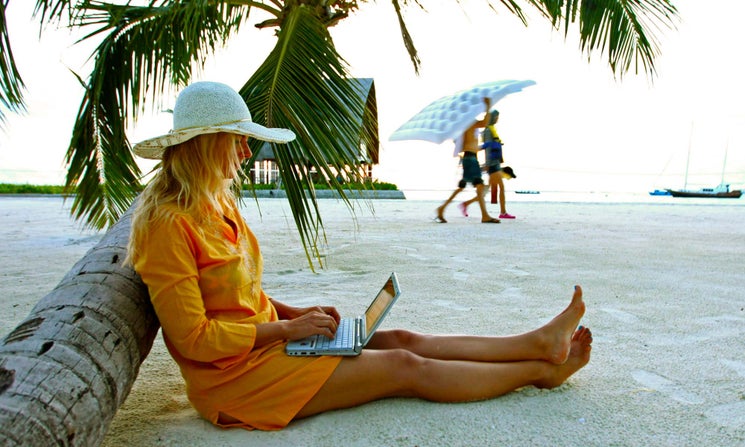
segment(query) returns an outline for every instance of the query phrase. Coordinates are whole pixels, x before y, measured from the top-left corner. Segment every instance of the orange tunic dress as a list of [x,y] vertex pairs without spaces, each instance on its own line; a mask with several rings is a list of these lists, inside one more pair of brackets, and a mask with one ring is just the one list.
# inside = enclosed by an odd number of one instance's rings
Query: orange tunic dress
[[179,367],[186,384],[187,395],[194,408],[205,418],[217,426],[220,412],[242,422],[234,425],[249,429],[276,430],[285,427],[297,413],[317,392],[341,361],[341,357],[292,357],[285,354],[285,341],[279,341],[255,348],[256,324],[279,320],[277,313],[261,286],[263,262],[257,241],[235,207],[224,217],[216,214],[199,227],[190,216],[174,211],[175,219],[157,222],[148,233],[148,239],[136,256],[134,266],[148,288],[154,309],[160,321],[166,346]]

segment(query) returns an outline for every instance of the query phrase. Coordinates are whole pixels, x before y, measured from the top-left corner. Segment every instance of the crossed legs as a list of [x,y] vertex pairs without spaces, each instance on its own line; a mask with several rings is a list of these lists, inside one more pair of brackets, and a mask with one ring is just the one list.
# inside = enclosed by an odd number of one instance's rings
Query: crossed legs
[[590,330],[582,327],[576,329],[585,310],[581,288],[577,286],[571,302],[567,308],[544,326],[523,334],[504,337],[483,337],[459,335],[425,335],[403,330],[379,331],[360,356],[343,359],[329,379],[299,413],[297,419],[326,411],[354,406],[386,397],[414,397],[441,402],[458,402],[493,398],[527,385],[550,388],[560,385],[589,361],[592,339]]

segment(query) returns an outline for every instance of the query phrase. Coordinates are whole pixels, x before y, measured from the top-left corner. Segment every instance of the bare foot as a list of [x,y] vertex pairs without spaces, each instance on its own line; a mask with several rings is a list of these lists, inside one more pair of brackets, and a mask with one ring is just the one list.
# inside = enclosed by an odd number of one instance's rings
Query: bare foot
[[436,209],[437,215],[435,219],[437,222],[442,223],[447,223],[447,220],[444,218],[443,213],[444,210],[442,206],[441,206]]
[[563,364],[550,366],[547,375],[542,379],[536,382],[535,386],[541,388],[553,388],[558,386],[565,382],[568,378],[588,363],[590,359],[592,339],[592,334],[589,328],[581,327],[574,333],[571,339],[571,346],[567,360]]
[[582,290],[580,286],[576,284],[572,299],[568,307],[548,323],[537,331],[542,341],[540,343],[546,356],[545,360],[558,365],[566,362],[570,354],[571,343],[573,339],[573,335],[585,311],[585,304],[582,299]]

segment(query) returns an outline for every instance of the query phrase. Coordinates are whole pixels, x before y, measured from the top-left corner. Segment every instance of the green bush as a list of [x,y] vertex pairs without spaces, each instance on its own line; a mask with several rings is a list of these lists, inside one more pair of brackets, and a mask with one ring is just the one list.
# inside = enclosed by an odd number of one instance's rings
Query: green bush
[[0,194],[64,194],[64,186],[58,185],[41,185],[19,184],[0,183]]

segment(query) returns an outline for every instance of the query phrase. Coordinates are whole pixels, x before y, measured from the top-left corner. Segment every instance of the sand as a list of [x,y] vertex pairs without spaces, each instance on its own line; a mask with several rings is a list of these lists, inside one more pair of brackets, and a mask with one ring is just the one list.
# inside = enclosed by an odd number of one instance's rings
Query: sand
[[[383,326],[439,333],[509,334],[529,330],[549,320],[568,303],[574,284],[582,284],[588,309],[583,322],[595,333],[591,363],[558,388],[548,391],[528,387],[497,399],[467,404],[438,404],[412,399],[390,399],[297,421],[278,433],[215,428],[201,419],[185,399],[182,381],[159,336],[129,396],[112,423],[103,446],[328,446],[344,435],[353,436],[344,446],[594,445],[673,446],[745,446],[745,231],[743,202],[638,204],[513,202],[508,209],[519,218],[496,225],[482,225],[476,217],[462,218],[455,207],[448,210],[448,225],[431,221],[437,201],[374,200],[374,214],[361,203],[354,221],[343,204],[335,199],[320,202],[328,239],[324,250],[329,266],[314,273],[308,268],[287,203],[279,198],[260,200],[261,217],[254,202],[247,202],[243,213],[261,242],[265,258],[264,289],[275,298],[299,305],[335,304],[343,314],[357,315],[391,271],[397,271],[404,294]],[[82,230],[68,218],[68,207],[59,198],[0,198],[0,234],[4,242],[0,258],[0,283],[4,291],[0,317],[0,334],[9,333],[79,258],[100,239],[100,234]]]

